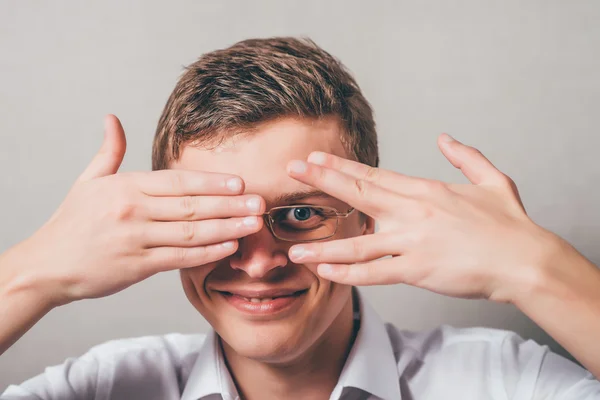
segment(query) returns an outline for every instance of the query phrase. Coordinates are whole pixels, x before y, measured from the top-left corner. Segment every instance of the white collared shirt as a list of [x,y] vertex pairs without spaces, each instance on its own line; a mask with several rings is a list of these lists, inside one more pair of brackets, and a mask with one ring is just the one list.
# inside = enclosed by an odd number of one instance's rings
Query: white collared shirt
[[[525,341],[512,332],[480,328],[456,329],[445,326],[430,331],[418,332],[401,331],[389,324],[385,325],[360,295],[361,327],[337,384],[330,396],[329,400],[418,400],[422,399],[499,400],[535,400],[539,399],[600,400],[600,383],[587,371],[532,341]],[[9,386],[0,399],[73,400],[85,399],[104,400],[235,400],[239,397],[223,358],[216,334],[211,332],[206,335],[186,335],[174,334],[112,341],[95,347],[79,358],[67,360],[64,364],[46,369],[45,373],[16,386]]]

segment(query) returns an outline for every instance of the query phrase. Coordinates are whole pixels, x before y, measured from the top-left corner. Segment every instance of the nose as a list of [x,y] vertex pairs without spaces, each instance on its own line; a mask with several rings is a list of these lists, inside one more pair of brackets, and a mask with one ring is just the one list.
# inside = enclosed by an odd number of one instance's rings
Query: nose
[[281,247],[271,233],[268,227],[264,226],[261,230],[253,234],[240,239],[238,250],[235,255],[230,258],[230,264],[231,268],[244,271],[250,278],[259,279],[264,277],[273,269],[286,266],[288,262],[287,251]]

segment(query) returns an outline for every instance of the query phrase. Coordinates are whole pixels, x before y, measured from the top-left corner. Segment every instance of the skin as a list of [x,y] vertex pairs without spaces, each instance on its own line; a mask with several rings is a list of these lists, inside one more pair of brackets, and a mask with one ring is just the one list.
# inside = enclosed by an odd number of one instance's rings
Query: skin
[[193,171],[164,171],[116,174],[124,156],[126,145],[124,131],[116,116],[107,116],[105,124],[105,137],[103,145],[98,154],[79,178],[55,214],[33,236],[11,248],[0,256],[0,332],[0,355],[4,351],[51,309],[77,300],[110,295],[159,272],[195,266],[218,260],[235,252],[237,248],[237,239],[260,229],[260,219],[253,217],[258,223],[249,226],[241,222],[246,218],[259,213],[261,208],[250,210],[245,203],[250,199],[259,197],[242,195],[244,182],[237,176]]
[[[410,177],[346,160],[334,136],[340,132],[333,120],[312,121],[282,120],[262,125],[255,135],[238,138],[220,152],[186,151],[174,170],[148,173],[116,174],[125,152],[125,135],[116,117],[108,117],[104,146],[75,185],[55,215],[35,235],[0,255],[0,353],[6,349],[52,308],[81,299],[110,295],[163,270],[179,269],[187,297],[223,337],[223,349],[236,383],[245,398],[326,397],[335,384],[352,339],[349,317],[350,291],[347,285],[409,284],[447,295],[513,303],[543,328],[599,378],[600,374],[600,350],[596,344],[600,333],[600,272],[593,264],[562,239],[535,224],[526,215],[513,182],[475,150],[443,135],[438,143],[442,152],[473,184],[457,185]],[[291,246],[274,241],[259,219],[253,227],[241,223],[244,217],[262,213],[278,195],[301,189],[320,189],[347,205],[354,206],[368,216],[366,221],[350,219],[335,240]],[[273,283],[279,276],[310,287],[306,302],[297,314],[259,325],[230,312],[210,296],[210,288],[223,284]],[[261,141],[267,137],[279,144],[278,153]],[[249,198],[258,199],[259,208],[249,209],[246,203]],[[237,187],[227,189],[226,181],[239,178]],[[381,229],[372,235],[374,219],[379,220]],[[295,330],[300,323],[308,324],[313,329]],[[233,326],[254,334],[238,335]],[[293,346],[282,339],[288,334]]]
[[[291,263],[287,254],[292,243],[276,239],[266,226],[259,231],[241,239],[236,254],[219,261],[198,267],[181,270],[181,280],[188,299],[209,322],[220,336],[228,365],[243,397],[249,399],[271,399],[290,398],[292,392],[296,398],[323,398],[328,396],[334,388],[350,347],[352,331],[352,310],[351,287],[334,283],[318,276],[315,263]],[[318,121],[291,119],[287,118],[261,124],[253,131],[251,136],[235,137],[217,151],[191,147],[185,148],[179,160],[172,167],[176,169],[207,171],[236,175],[244,180],[246,193],[258,194],[266,201],[266,209],[282,205],[305,204],[330,206],[342,211],[350,208],[347,204],[329,196],[324,197],[312,195],[301,199],[297,196],[313,189],[287,175],[286,166],[290,160],[307,157],[315,149],[344,157],[348,157],[340,139],[341,133],[337,118],[326,118]],[[226,291],[255,288],[262,289],[290,287],[308,289],[301,307],[293,313],[274,318],[258,319],[240,312],[227,303],[217,290]],[[333,239],[343,239],[373,233],[374,222],[355,213],[342,221]],[[296,199],[281,199],[292,196]]]
[[382,228],[376,234],[365,237],[295,246],[290,249],[290,257],[295,262],[317,262],[320,275],[337,282],[354,285],[407,284],[454,297],[488,299],[494,301],[514,304],[563,346],[596,377],[600,378],[600,348],[596,339],[600,336],[600,270],[563,239],[534,223],[526,214],[514,182],[498,170],[476,149],[466,146],[447,135],[442,135],[437,142],[444,156],[470,180],[471,184],[451,184],[407,176],[391,171],[371,167],[321,152],[311,153],[305,162],[299,159],[289,163],[288,169],[292,177],[345,201],[380,222]]

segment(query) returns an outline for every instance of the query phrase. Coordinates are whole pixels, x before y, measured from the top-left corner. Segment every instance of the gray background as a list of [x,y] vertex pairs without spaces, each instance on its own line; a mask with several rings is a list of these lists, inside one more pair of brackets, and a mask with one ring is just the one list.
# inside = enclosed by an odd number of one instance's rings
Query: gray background
[[[280,35],[308,35],[350,67],[375,108],[381,141],[382,166],[409,174],[460,182],[464,181],[436,149],[435,138],[444,131],[481,149],[498,167],[516,179],[530,215],[539,223],[565,237],[596,263],[600,262],[599,168],[596,164],[600,101],[600,1],[370,1],[269,1],[16,1],[0,1],[0,252],[28,236],[48,218],[101,144],[103,115],[113,112],[123,120],[130,147],[122,170],[147,170],[150,166],[151,141],[160,112],[184,65],[189,64],[201,54],[246,38]],[[0,390],[71,356],[77,356],[93,345],[114,338],[171,332],[203,332],[209,327],[184,298],[176,273],[165,273],[109,298],[79,302],[51,312],[0,358]],[[445,324],[460,326],[481,325],[511,329],[562,351],[538,328],[512,306],[446,298],[409,287],[391,286],[363,290],[382,316],[402,328],[415,329]]]

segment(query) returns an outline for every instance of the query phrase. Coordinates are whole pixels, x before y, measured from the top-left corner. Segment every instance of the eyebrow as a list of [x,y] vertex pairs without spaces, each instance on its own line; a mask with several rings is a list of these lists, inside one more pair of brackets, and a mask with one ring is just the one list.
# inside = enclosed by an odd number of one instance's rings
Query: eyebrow
[[279,195],[273,199],[273,205],[279,205],[292,204],[310,198],[315,198],[334,199],[332,196],[320,190],[312,189],[313,190],[302,191],[298,191]]

